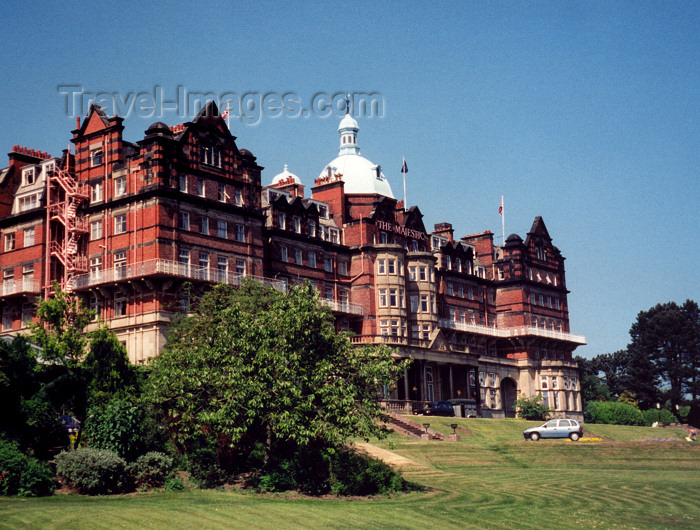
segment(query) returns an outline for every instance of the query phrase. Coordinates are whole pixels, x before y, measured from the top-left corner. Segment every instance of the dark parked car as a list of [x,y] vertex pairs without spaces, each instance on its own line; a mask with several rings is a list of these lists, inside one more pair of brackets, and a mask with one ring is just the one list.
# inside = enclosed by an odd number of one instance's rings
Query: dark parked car
[[419,414],[435,416],[448,416],[452,417],[455,416],[454,409],[452,403],[445,401],[441,401],[437,402],[433,402],[429,403],[427,407],[415,413]]
[[541,438],[569,438],[573,441],[576,441],[583,436],[583,429],[581,425],[577,420],[571,419],[552,419],[539,426],[525,429],[523,433],[525,439],[535,441]]

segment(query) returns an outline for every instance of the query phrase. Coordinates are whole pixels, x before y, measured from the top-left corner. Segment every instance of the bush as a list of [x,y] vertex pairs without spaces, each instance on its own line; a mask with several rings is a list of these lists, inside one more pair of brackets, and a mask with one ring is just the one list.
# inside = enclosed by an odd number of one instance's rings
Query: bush
[[642,412],[643,416],[646,425],[649,426],[653,425],[653,423],[658,422],[662,424],[667,425],[678,422],[677,418],[669,411],[665,409],[650,409]]
[[344,448],[335,449],[314,446],[300,448],[285,453],[288,457],[269,463],[261,474],[255,476],[250,484],[261,490],[268,491],[285,491],[295,489],[308,494],[317,495],[330,493],[340,496],[356,495],[361,496],[399,492],[409,490],[409,484],[396,472],[383,462],[360,455]]
[[137,487],[142,488],[153,488],[163,486],[166,480],[171,476],[173,469],[173,458],[161,452],[150,452],[139,457],[134,463],[129,466],[129,471]]
[[23,453],[15,443],[4,439],[0,439],[0,494],[6,496],[17,495],[27,497],[50,495],[56,487],[53,474],[48,465]]
[[529,398],[523,396],[515,401],[515,405],[518,412],[519,416],[527,420],[543,420],[546,418],[550,411],[549,407],[544,403],[542,394],[537,394],[535,397]]
[[126,462],[113,451],[90,448],[80,448],[73,451],[63,451],[56,457],[57,467],[57,474],[65,480],[66,484],[80,493],[91,495],[110,494],[119,493],[131,490],[133,486],[127,468]]
[[362,456],[350,451],[343,450],[335,453],[331,460],[330,470],[331,474],[329,482],[331,492],[335,495],[366,495],[394,493],[407,490],[408,483],[396,472],[382,461]]
[[85,437],[90,446],[115,452],[121,457],[133,461],[144,449],[142,442],[144,434],[144,411],[141,405],[124,398],[115,398],[103,405],[94,406],[89,410],[85,428]]
[[201,487],[210,488],[216,487],[222,485],[226,481],[227,473],[220,467],[215,450],[210,448],[201,448],[193,452],[188,455],[188,470],[192,479],[198,483]]
[[584,414],[585,422],[590,423],[624,425],[645,425],[645,420],[641,412],[635,407],[627,403],[618,402],[594,401],[587,404]]

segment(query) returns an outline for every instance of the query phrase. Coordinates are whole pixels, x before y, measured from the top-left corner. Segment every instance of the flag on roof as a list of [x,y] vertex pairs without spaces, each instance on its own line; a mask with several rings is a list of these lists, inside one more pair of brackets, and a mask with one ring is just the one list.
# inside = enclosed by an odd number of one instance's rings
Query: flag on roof
[[404,174],[408,172],[407,165],[407,164],[404,157],[403,162],[403,164],[401,170],[402,174],[403,172]]
[[498,212],[501,215],[503,215],[503,196],[502,196],[499,209]]
[[227,120],[229,117],[229,108],[228,104],[226,108],[224,111],[221,116],[223,120]]

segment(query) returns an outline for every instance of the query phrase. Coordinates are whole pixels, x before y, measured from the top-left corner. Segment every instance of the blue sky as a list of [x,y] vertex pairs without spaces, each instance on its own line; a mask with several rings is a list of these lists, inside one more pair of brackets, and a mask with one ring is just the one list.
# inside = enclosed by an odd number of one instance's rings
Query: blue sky
[[[454,2],[396,3],[153,2],[67,3],[4,2],[0,10],[4,31],[0,67],[0,148],[8,152],[17,144],[57,154],[67,146],[75,121],[58,86],[75,86],[86,92],[115,94],[124,99],[159,88],[171,100],[179,88],[191,92],[296,94],[307,108],[315,93],[374,92],[383,96],[383,117],[358,117],[361,154],[382,166],[397,197],[402,196],[401,159],[407,157],[408,203],[420,206],[427,229],[444,220],[453,223],[457,237],[489,229],[501,240],[501,219],[497,212],[501,195],[505,196],[506,232],[525,236],[535,216],[542,215],[555,243],[566,257],[571,332],[586,335],[589,344],[576,351],[586,357],[624,348],[637,313],[663,301],[700,300],[699,196],[700,142],[700,2]],[[305,117],[262,117],[255,126],[233,118],[229,124],[239,146],[253,152],[264,167],[264,185],[286,165],[308,186],[337,152],[339,118],[311,113]],[[139,140],[150,123],[159,120],[172,125],[186,120],[174,110],[155,116],[126,115],[126,140]]]

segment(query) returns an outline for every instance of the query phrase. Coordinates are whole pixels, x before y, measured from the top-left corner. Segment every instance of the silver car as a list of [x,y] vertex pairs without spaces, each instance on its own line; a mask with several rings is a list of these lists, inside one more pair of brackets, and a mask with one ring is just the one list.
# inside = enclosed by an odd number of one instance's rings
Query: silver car
[[523,433],[525,440],[537,441],[541,438],[569,438],[573,441],[577,441],[583,434],[583,430],[582,426],[577,420],[571,419],[552,419],[539,426],[525,429]]

